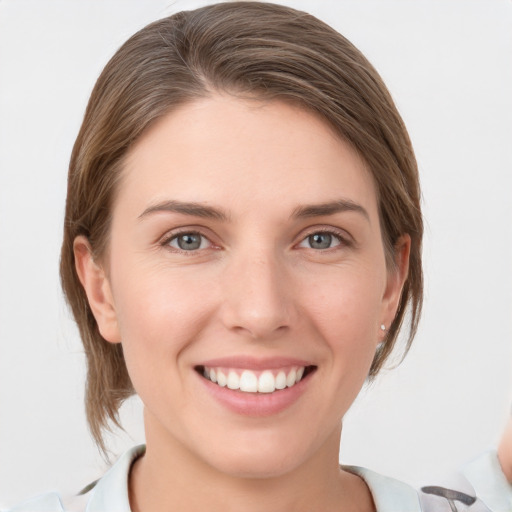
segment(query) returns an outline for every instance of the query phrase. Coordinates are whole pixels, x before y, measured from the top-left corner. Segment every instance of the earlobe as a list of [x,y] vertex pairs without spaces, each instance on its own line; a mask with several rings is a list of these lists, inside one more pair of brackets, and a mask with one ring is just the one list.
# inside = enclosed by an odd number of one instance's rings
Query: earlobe
[[73,247],[75,259],[75,265],[78,276],[87,296],[90,307],[98,325],[99,330],[103,338],[112,343],[121,343],[116,313],[109,280],[103,268],[94,261],[90,244],[87,238],[83,236],[79,236],[75,238]]
[[386,326],[390,326],[394,319],[397,311],[401,296],[403,287],[408,277],[410,248],[411,246],[411,239],[409,235],[405,234],[400,237],[394,247],[394,265],[388,271],[388,275],[386,289],[383,304],[384,305],[382,323]]

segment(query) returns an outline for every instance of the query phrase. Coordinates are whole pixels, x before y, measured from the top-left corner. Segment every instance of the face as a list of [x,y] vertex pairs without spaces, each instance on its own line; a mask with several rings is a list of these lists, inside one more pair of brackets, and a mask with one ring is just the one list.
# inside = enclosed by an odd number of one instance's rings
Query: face
[[113,343],[121,342],[134,387],[145,404],[147,445],[174,446],[193,459],[229,474],[265,476],[286,473],[327,452],[337,457],[341,420],[365,380],[378,343],[384,338],[379,325],[392,323],[405,272],[386,268],[374,183],[364,163],[350,146],[336,137],[327,125],[311,114],[282,102],[241,101],[227,96],[216,96],[184,106],[163,118],[140,139],[129,155],[114,206],[109,252],[103,279],[83,279],[103,337]]

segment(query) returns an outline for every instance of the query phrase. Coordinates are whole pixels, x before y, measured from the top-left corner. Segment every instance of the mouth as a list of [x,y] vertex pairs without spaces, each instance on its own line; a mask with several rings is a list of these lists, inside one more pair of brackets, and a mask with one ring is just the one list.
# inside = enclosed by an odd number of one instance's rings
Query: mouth
[[294,366],[275,369],[268,369],[257,371],[251,369],[220,367],[196,366],[195,369],[203,378],[215,384],[221,388],[225,388],[242,393],[261,394],[266,394],[277,393],[288,388],[292,388],[305,379],[315,371],[317,367],[313,365],[307,366]]

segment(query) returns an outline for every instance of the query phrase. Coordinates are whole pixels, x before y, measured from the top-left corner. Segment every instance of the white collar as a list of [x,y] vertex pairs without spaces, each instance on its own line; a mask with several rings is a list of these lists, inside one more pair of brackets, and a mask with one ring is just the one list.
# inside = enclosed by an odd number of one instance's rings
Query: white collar
[[503,473],[495,451],[489,451],[462,467],[462,473],[473,486],[476,495],[491,511],[512,511],[512,486],[506,479]]
[[145,453],[145,445],[139,445],[132,448],[123,454],[104,476],[100,479],[91,492],[92,494],[87,505],[86,512],[131,512],[129,501],[128,488],[128,480],[130,469],[134,461]]
[[[145,445],[140,445],[132,448],[123,454],[110,470],[101,478],[93,489],[85,512],[131,512],[128,491],[128,479],[131,466],[136,459],[145,453]],[[343,466],[344,469],[361,477],[367,484],[374,500],[378,512],[422,512],[417,491],[408,485],[392,478],[386,477],[370,470],[355,466]]]
[[342,466],[342,469],[359,476],[363,479],[369,488],[378,512],[421,512],[422,510],[417,490],[405,483],[364,468],[356,466]]

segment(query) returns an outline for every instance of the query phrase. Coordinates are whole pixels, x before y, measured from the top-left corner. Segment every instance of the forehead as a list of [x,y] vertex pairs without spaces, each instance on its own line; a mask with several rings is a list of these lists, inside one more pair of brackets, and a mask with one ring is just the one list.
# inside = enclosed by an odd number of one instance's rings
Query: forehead
[[376,214],[376,197],[373,179],[364,162],[350,145],[337,136],[328,124],[310,112],[281,101],[242,100],[229,96],[217,95],[181,106],[162,118],[146,131],[133,147],[127,157],[119,194],[131,196],[131,200],[138,202],[164,200],[170,196],[180,200],[213,202],[227,205],[240,203],[260,209],[262,204],[279,204],[290,208],[299,203],[317,203],[346,197],[365,204],[365,208]]

